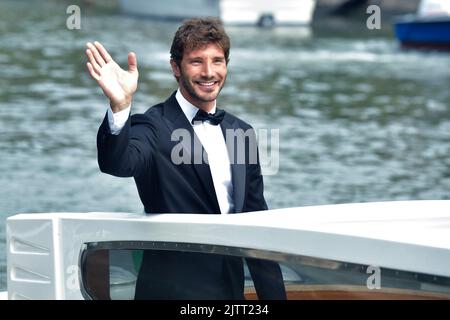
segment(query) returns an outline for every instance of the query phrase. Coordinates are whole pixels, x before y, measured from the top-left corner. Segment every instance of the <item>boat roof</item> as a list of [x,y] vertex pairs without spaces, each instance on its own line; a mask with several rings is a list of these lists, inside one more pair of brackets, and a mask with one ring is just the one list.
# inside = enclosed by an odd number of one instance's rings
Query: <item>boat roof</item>
[[198,214],[154,214],[144,215],[140,213],[95,212],[81,213],[63,212],[58,213],[22,214],[14,216],[14,219],[27,219],[32,218],[41,219],[56,218],[63,219],[108,220],[145,220],[154,222],[195,224],[214,223],[255,226],[293,230],[299,230],[338,234],[416,244],[450,249],[450,201],[442,200],[420,201],[400,201],[341,204],[297,207],[245,213],[241,214],[216,215]]
[[[428,201],[398,201],[311,206],[281,209],[240,214],[217,215],[199,214],[153,214],[149,215],[126,213],[108,213],[102,212],[74,213],[24,214],[14,216],[8,220],[33,219],[53,219],[64,222],[74,230],[70,238],[83,237],[91,241],[109,241],[117,239],[117,232],[123,232],[120,241],[158,241],[200,243],[266,250],[353,263],[382,266],[389,268],[446,276],[450,277],[450,200],[430,200]],[[129,224],[124,231],[125,221]],[[90,236],[95,231],[96,238]]]

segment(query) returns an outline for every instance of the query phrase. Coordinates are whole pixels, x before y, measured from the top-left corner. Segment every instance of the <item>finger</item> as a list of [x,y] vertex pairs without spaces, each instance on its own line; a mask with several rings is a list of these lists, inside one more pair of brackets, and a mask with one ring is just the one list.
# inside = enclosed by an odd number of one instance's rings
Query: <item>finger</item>
[[96,73],[101,76],[102,72],[101,74],[101,68],[96,64],[95,64],[91,66],[93,67],[93,68]]
[[87,48],[86,53],[89,59],[89,61],[96,71],[100,74],[100,70],[101,68],[96,61],[91,50]]
[[104,60],[99,53],[97,49],[92,43],[88,42],[87,45],[88,47],[91,51],[98,65],[101,67],[106,64]]
[[100,75],[96,73],[91,63],[89,62],[87,62],[87,67],[92,78],[93,78],[98,81],[101,79]]
[[128,58],[129,72],[136,72],[137,70],[137,58],[135,53],[133,52],[129,52],[128,54]]
[[105,62],[107,63],[111,61],[112,59],[112,58],[107,51],[100,42],[96,41],[95,40],[94,44],[96,48],[97,48]]

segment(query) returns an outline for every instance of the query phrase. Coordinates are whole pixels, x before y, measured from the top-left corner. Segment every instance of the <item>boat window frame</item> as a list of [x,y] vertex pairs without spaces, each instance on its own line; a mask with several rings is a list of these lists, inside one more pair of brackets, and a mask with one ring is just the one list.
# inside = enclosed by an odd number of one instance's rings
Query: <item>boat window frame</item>
[[[303,265],[336,271],[347,271],[357,272],[371,276],[367,271],[371,265],[338,261],[330,259],[306,256],[293,253],[272,251],[268,250],[220,245],[180,242],[152,241],[102,241],[100,242],[87,242],[82,245],[79,256],[79,283],[81,293],[86,300],[95,300],[88,291],[85,284],[86,280],[84,272],[88,254],[93,251],[104,250],[164,250],[203,253],[224,255],[236,257],[262,259],[280,263]],[[383,274],[391,274],[403,280],[421,281],[421,283],[434,284],[444,281],[450,288],[450,277],[439,276],[404,270],[399,270],[378,266],[382,271]]]

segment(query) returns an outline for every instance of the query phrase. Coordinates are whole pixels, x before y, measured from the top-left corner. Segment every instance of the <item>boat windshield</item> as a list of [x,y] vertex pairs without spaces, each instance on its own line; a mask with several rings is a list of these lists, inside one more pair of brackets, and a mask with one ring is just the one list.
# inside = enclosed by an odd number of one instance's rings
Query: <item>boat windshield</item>
[[[85,299],[113,299],[122,300],[135,298],[136,285],[144,254],[160,255],[166,252],[184,254],[204,254],[212,257],[223,256],[233,257],[244,262],[245,299],[253,300],[258,298],[245,259],[252,258],[274,261],[280,265],[288,298],[296,300],[301,299],[450,299],[450,278],[427,274],[416,273],[374,266],[354,264],[343,261],[335,261],[297,255],[252,249],[189,243],[143,242],[102,242],[86,244],[81,256],[81,288]],[[159,284],[163,283],[175,287],[177,279],[158,279]]]

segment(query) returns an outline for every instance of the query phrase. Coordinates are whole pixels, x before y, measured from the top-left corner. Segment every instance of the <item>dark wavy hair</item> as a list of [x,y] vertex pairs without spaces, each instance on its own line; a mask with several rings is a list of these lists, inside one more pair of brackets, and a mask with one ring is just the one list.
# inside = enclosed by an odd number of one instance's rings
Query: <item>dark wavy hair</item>
[[175,34],[170,50],[171,58],[175,61],[178,66],[181,66],[181,62],[184,52],[200,48],[211,43],[217,44],[221,48],[223,49],[227,65],[229,61],[230,40],[224,29],[222,24],[219,19],[213,18],[206,18],[200,19],[196,18],[194,19],[189,19],[184,21]]

